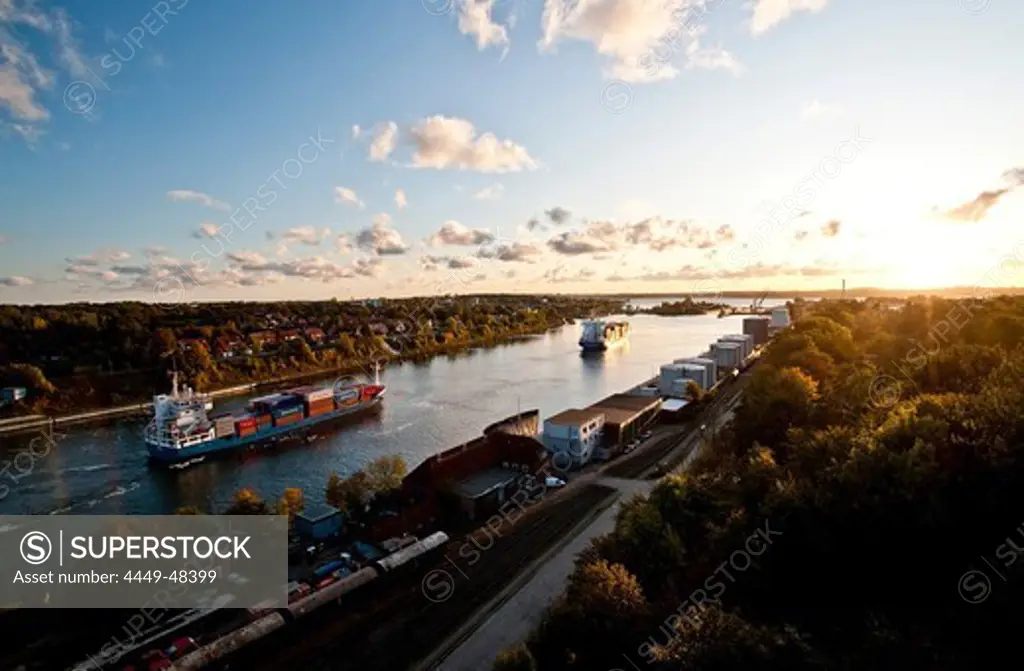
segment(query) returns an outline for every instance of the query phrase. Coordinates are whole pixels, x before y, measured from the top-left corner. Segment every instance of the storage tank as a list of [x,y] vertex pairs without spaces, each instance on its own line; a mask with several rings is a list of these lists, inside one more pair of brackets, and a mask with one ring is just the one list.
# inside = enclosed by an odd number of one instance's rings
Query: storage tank
[[743,333],[752,336],[755,347],[763,345],[768,341],[769,335],[769,317],[748,317],[743,319]]
[[743,347],[740,343],[724,341],[719,341],[714,346],[713,351],[718,368],[728,368],[735,369],[741,367]]
[[712,387],[717,382],[718,376],[717,364],[714,359],[706,357],[690,357],[692,358],[678,359],[674,363],[685,364],[691,364],[703,366],[707,371],[707,377],[708,385],[705,389]]
[[660,370],[659,385],[660,395],[667,396],[671,394],[671,385],[674,380],[685,377],[684,373],[683,364],[670,364],[662,365]]
[[719,342],[735,342],[741,344],[742,348],[742,360],[744,360],[753,353],[753,341],[752,336],[741,334],[726,334],[719,338]]

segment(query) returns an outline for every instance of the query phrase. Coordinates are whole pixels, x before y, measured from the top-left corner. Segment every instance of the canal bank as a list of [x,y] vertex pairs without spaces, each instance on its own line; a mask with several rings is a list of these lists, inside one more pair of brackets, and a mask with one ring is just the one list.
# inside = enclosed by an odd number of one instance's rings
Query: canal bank
[[[742,330],[742,319],[709,315],[671,318],[643,315],[630,317],[632,328],[627,345],[600,356],[580,356],[577,328],[569,326],[525,341],[434,358],[428,361],[389,366],[381,375],[390,388],[381,412],[323,433],[310,443],[260,452],[250,452],[169,474],[150,470],[142,437],[145,419],[135,416],[96,426],[73,427],[59,431],[53,448],[41,459],[20,458],[27,466],[0,501],[0,513],[161,514],[189,504],[207,510],[224,510],[236,490],[249,486],[269,500],[278,497],[286,486],[303,488],[308,501],[321,501],[328,473],[350,474],[384,453],[402,455],[411,470],[430,456],[478,436],[481,427],[527,408],[538,408],[544,418],[569,407],[584,407],[657,375],[659,365],[683,356],[696,356],[720,335]],[[0,461],[12,462],[28,450],[32,435],[0,440]],[[222,398],[214,409],[219,412],[243,408],[247,397]]]

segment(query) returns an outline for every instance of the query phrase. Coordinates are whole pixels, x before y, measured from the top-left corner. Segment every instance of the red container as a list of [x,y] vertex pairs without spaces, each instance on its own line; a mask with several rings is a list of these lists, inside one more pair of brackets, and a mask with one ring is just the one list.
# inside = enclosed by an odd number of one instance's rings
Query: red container
[[302,415],[299,413],[295,413],[280,417],[275,420],[274,425],[277,427],[285,426],[296,423],[302,419]]
[[318,590],[322,589],[328,586],[336,581],[336,578],[332,576],[328,576],[328,577],[324,579],[317,583],[315,589]]

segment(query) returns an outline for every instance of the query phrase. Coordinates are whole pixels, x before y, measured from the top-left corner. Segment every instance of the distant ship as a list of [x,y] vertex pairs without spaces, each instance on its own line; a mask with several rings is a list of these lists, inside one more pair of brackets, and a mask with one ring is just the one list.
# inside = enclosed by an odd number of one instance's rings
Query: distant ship
[[588,320],[583,323],[583,329],[579,344],[584,352],[605,351],[621,344],[627,339],[630,331],[630,326],[628,322],[608,322],[600,320]]
[[167,465],[186,465],[203,460],[208,455],[277,441],[289,437],[303,435],[314,426],[379,406],[387,388],[380,382],[378,368],[373,385],[352,381],[328,387],[302,387],[250,400],[245,412],[208,417],[207,412],[213,408],[211,395],[198,393],[189,387],[179,388],[176,371],[173,376],[171,393],[153,397],[154,417],[145,430],[145,441],[152,460]]

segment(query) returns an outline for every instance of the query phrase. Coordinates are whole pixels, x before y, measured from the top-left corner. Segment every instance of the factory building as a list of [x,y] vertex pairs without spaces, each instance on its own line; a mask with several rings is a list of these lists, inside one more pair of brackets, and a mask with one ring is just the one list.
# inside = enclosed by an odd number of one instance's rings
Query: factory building
[[769,318],[765,317],[748,317],[743,319],[743,333],[752,337],[754,346],[759,347],[767,343],[769,336]]
[[[601,446],[604,426],[606,419],[605,413],[599,409],[570,409],[557,414],[544,422],[543,441],[546,448],[558,463],[566,463],[570,461],[573,466],[582,466],[590,461],[595,450]],[[558,455],[568,455],[568,459],[563,456]]]
[[670,396],[672,393],[672,384],[675,380],[686,377],[685,372],[684,364],[678,363],[661,365],[659,379],[659,388],[661,396]]
[[771,326],[777,329],[785,328],[789,326],[791,322],[789,311],[784,305],[779,307],[772,308],[771,315]]
[[604,432],[604,445],[610,453],[614,453],[625,444],[633,440],[647,424],[654,420],[661,406],[661,399],[657,397],[647,397],[625,394],[615,394],[599,401],[588,409],[603,412],[605,416]]
[[709,379],[707,368],[701,365],[695,364],[680,364],[683,368],[683,377],[672,381],[672,396],[684,396],[688,381],[694,381],[704,391],[708,390],[712,386]]

